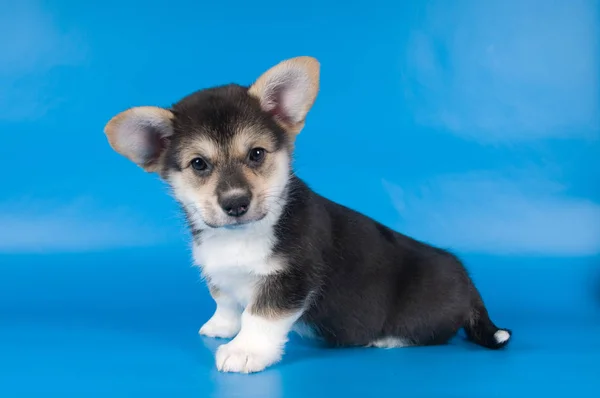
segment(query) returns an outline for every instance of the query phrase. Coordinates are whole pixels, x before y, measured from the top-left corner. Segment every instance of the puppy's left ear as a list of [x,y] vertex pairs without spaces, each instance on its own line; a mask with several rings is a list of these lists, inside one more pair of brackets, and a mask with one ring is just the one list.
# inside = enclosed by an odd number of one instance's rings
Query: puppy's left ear
[[126,157],[149,172],[155,172],[160,170],[162,159],[168,144],[169,138],[173,133],[172,119],[175,117],[171,111],[159,107],[146,106],[129,109],[113,117],[106,125],[104,131],[112,148],[120,154]]
[[249,94],[259,99],[262,109],[273,116],[278,124],[294,136],[299,133],[304,126],[306,116],[315,101],[319,88],[320,64],[315,58],[304,56],[286,60],[273,67],[263,74],[249,89]]

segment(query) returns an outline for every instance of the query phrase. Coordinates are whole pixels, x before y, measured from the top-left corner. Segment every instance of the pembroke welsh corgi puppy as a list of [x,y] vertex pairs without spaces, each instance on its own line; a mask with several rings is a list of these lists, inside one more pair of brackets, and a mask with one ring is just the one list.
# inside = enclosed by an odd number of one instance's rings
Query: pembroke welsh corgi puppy
[[444,344],[463,328],[471,341],[493,350],[505,346],[512,332],[497,327],[490,319],[481,297],[461,262],[451,253],[418,241],[393,230],[366,216],[322,197],[294,174],[291,164],[294,143],[316,98],[319,87],[320,65],[313,57],[299,57],[284,61],[268,70],[249,87],[233,84],[197,91],[168,108],[145,106],[132,108],[113,117],[104,129],[112,148],[149,172],[156,172],[171,188],[186,215],[193,238],[193,254],[216,304],[214,315],[198,330],[201,335],[233,339],[217,348],[216,367],[223,372],[258,372],[281,360],[288,334],[293,330],[310,334],[333,346],[398,347]]

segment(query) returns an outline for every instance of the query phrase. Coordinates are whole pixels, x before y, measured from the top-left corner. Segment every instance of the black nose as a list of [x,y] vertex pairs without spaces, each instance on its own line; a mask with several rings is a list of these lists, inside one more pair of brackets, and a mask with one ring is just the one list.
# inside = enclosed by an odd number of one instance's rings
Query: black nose
[[250,205],[251,199],[250,195],[244,194],[242,195],[238,195],[225,197],[220,200],[220,205],[225,212],[230,216],[235,217],[240,217],[247,213]]

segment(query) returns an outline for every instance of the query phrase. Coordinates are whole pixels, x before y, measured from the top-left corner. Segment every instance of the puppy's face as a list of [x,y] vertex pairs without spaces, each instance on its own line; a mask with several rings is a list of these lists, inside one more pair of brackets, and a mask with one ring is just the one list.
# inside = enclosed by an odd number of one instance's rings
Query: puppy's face
[[290,171],[290,159],[295,137],[303,127],[305,118],[315,99],[318,91],[319,65],[315,58],[299,57],[280,63],[265,73],[249,88],[233,85],[201,90],[184,98],[169,109],[154,107],[133,108],[117,115],[107,124],[105,131],[111,145],[117,151],[148,171],[156,172],[171,185],[176,198],[182,205],[195,229],[233,227],[255,222],[279,211],[283,203]]
[[281,204],[290,171],[291,136],[261,110],[259,101],[248,96],[247,89],[235,85],[197,93],[175,105],[172,111],[175,116],[173,123],[174,133],[163,160],[162,173],[172,187],[176,197],[184,207],[195,227],[201,229],[240,225],[260,220]]

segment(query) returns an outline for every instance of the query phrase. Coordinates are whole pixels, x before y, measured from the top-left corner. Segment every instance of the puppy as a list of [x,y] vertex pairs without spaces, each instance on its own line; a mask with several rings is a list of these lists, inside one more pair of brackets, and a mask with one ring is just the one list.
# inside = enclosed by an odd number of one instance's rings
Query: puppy
[[202,335],[233,339],[217,349],[216,366],[220,371],[248,373],[260,371],[280,361],[288,335],[292,329],[313,335],[334,346],[364,346],[385,348],[444,344],[463,328],[471,341],[493,350],[505,346],[511,337],[511,331],[497,328],[489,317],[481,297],[460,261],[450,253],[407,237],[367,217],[317,194],[292,172],[291,162],[295,137],[301,130],[318,93],[320,69],[318,61],[310,57],[298,57],[281,62],[262,75],[249,88],[233,84],[197,91],[168,108],[148,106],[131,108],[113,117],[105,127],[105,133],[112,148],[149,172],[155,172],[168,183],[186,215],[193,238],[193,255],[216,303],[216,312],[198,331]]

